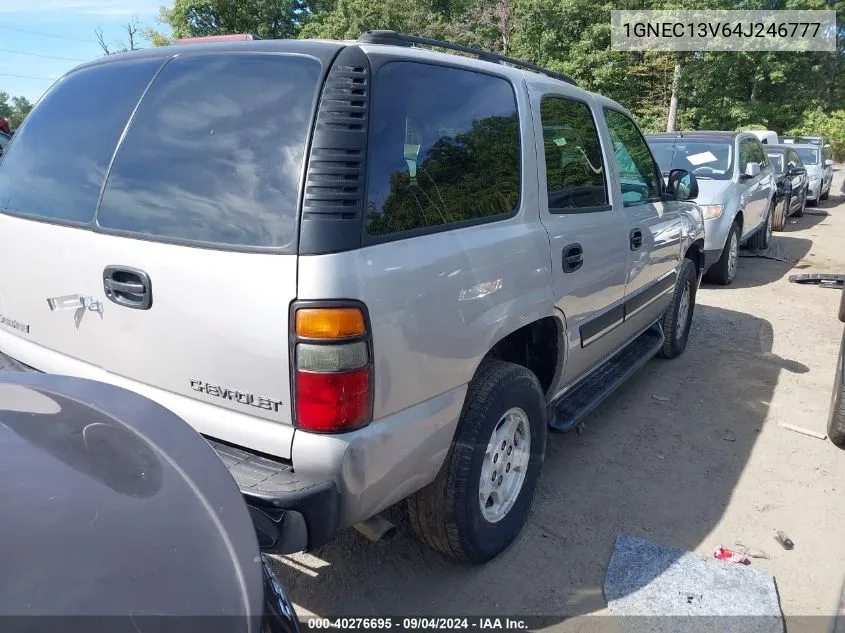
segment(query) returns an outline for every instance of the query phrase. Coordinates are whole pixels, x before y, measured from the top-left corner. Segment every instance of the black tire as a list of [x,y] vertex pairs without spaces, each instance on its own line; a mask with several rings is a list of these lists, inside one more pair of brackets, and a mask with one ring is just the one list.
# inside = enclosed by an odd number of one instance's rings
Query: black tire
[[824,201],[828,200],[829,198],[829,189],[819,196],[819,200]]
[[[665,358],[674,358],[682,354],[686,347],[694,311],[698,282],[697,268],[692,260],[685,258],[682,262],[676,282],[671,304],[663,315],[661,322],[664,334],[664,341],[659,355]],[[686,292],[688,301],[686,313],[682,319],[679,314],[682,304],[682,298]]]
[[[709,269],[706,275],[706,279],[712,283],[723,285],[730,285],[735,278],[738,265],[738,253],[740,237],[740,229],[739,224],[735,221],[731,227],[722,252],[719,259]],[[730,268],[730,254],[729,252],[732,238],[735,234],[737,250],[735,266],[732,271]]]
[[749,246],[752,250],[761,251],[768,249],[770,243],[773,224],[773,205],[770,203],[768,207],[764,221],[758,230],[752,236],[749,240]]
[[845,334],[843,334],[843,338],[839,351],[829,414],[827,433],[831,441],[837,446],[841,448],[845,448],[845,376],[843,376],[843,356],[845,353]]
[[773,221],[773,231],[782,231],[786,224],[788,218],[792,195],[790,193],[790,196],[782,201],[781,204],[776,206]]
[[[536,376],[525,367],[492,359],[483,363],[469,386],[454,440],[438,475],[432,483],[408,498],[407,507],[411,525],[419,539],[434,549],[464,561],[483,563],[495,557],[514,541],[527,519],[544,459],[547,430],[545,398]],[[527,415],[530,432],[530,451],[524,480],[512,506],[502,519],[493,524],[483,516],[480,500],[480,480],[485,453],[494,431],[504,414],[517,406]]]
[[795,212],[793,215],[797,218],[804,217],[804,211],[806,207],[807,203],[807,190],[806,187],[802,195],[800,207]]

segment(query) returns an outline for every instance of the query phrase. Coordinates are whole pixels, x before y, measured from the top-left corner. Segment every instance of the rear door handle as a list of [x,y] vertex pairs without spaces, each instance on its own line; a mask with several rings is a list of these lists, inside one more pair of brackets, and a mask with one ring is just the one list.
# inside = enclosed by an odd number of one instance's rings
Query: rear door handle
[[630,233],[630,244],[631,250],[637,250],[642,247],[643,241],[643,236],[641,230],[635,227]]
[[583,264],[583,250],[580,244],[576,243],[564,247],[562,254],[562,268],[564,273],[570,273],[579,270]]
[[151,281],[147,273],[141,270],[129,267],[119,266],[109,266],[104,269],[103,276],[103,283],[106,297],[113,302],[121,306],[134,309],[147,310],[152,306],[152,290]]

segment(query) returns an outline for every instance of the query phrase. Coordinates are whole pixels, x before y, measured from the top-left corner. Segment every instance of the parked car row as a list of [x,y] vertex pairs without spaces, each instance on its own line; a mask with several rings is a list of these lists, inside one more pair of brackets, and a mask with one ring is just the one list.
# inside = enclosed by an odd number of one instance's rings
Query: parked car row
[[820,137],[782,138],[781,144],[774,133],[695,131],[648,135],[647,139],[665,177],[674,169],[684,169],[696,176],[699,190],[697,200],[705,220],[705,274],[708,281],[723,285],[732,284],[737,272],[740,246],[745,243],[755,250],[763,250],[768,247],[773,231],[783,230],[789,215],[802,216],[806,206],[827,198],[831,186],[833,161],[826,157],[824,139]]

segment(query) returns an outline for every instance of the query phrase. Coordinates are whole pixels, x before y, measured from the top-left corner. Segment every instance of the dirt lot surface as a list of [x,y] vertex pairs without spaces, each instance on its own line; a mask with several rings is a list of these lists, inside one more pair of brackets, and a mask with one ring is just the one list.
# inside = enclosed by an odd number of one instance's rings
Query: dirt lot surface
[[[551,435],[542,477],[529,520],[516,544],[486,567],[471,567],[454,562],[418,543],[404,524],[397,539],[374,545],[351,530],[316,552],[278,558],[277,570],[301,614],[338,615],[553,615],[552,631],[589,630],[602,619],[569,617],[608,613],[601,589],[616,535],[623,532],[710,556],[717,543],[731,548],[738,542],[767,554],[769,559],[753,559],[753,565],[774,574],[785,616],[828,615],[833,611],[845,573],[845,454],[830,443],[782,428],[784,422],[824,434],[842,325],[836,318],[840,292],[787,282],[788,274],[803,272],[845,272],[845,205],[839,202],[838,189],[845,171],[838,165],[829,201],[788,222],[784,232],[775,233],[773,253],[789,261],[743,257],[736,282],[728,288],[704,285],[699,292],[689,347],[676,361],[654,360],[587,419],[585,434]],[[773,539],[776,530],[785,531],[796,545],[787,552]]]

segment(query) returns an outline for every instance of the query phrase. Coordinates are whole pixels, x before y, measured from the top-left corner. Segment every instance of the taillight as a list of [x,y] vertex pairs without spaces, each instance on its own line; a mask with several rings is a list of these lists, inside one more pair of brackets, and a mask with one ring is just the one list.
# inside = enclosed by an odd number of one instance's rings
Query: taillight
[[294,336],[292,353],[294,369],[296,420],[298,428],[314,432],[333,433],[348,431],[363,427],[370,422],[372,413],[372,365],[370,337],[363,307],[345,302],[341,306],[329,304],[313,304],[293,305]]

